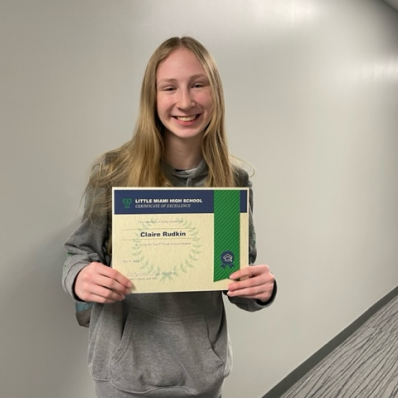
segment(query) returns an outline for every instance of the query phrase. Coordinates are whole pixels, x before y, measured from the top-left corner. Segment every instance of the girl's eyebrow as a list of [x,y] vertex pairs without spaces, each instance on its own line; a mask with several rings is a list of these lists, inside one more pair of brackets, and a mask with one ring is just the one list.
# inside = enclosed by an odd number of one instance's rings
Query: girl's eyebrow
[[[177,79],[173,78],[162,78],[164,79],[160,79],[157,83],[172,83],[177,82]],[[208,79],[207,75],[203,74],[197,74],[190,77],[189,80],[194,80],[198,78],[203,78]]]
[[168,78],[162,78],[164,79],[160,79],[157,83],[163,83],[161,82],[167,83],[171,83],[176,82],[176,79]]

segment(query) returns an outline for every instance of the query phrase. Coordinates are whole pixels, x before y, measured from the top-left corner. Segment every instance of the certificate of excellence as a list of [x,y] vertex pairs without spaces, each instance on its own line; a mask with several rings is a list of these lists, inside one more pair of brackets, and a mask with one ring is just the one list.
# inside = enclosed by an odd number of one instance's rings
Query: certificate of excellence
[[113,204],[112,219],[112,266],[131,280],[134,286],[133,293],[149,293],[193,291],[227,290],[230,274],[248,265],[249,188],[113,188],[112,195]]

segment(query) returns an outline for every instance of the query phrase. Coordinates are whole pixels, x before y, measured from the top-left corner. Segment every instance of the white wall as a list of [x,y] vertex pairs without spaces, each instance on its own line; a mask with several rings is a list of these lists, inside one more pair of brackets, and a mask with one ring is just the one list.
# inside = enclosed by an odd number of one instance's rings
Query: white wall
[[279,280],[280,294],[274,306],[260,313],[249,314],[228,305],[229,325],[234,347],[235,369],[226,386],[225,398],[260,397],[398,284],[398,227],[398,155],[398,13],[380,0],[247,0],[165,1],[145,0],[5,0],[0,2],[0,132],[0,199],[2,271],[0,282],[1,355],[0,390],[1,398],[94,398],[92,383],[86,369],[87,330],[76,326],[72,300],[61,290],[60,277],[64,258],[63,243],[78,223],[80,198],[93,157],[128,140],[135,122],[141,80],[148,57],[162,40],[174,35],[193,35],[213,52],[222,73],[227,103],[227,120],[232,152],[255,164],[255,214],[260,262],[268,262]]

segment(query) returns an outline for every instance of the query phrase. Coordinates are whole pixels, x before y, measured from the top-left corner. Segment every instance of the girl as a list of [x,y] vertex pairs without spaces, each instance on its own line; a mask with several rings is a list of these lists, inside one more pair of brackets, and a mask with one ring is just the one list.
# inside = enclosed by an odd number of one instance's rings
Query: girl
[[[182,187],[191,186],[224,187],[251,186],[246,172],[231,163],[224,128],[224,100],[221,81],[215,62],[206,49],[195,39],[189,37],[175,38],[163,42],[149,60],[142,84],[139,115],[133,138],[122,146],[101,156],[94,166],[86,190],[86,204],[82,223],[66,243],[68,257],[63,269],[63,287],[79,303],[94,303],[91,311],[88,355],[90,372],[95,382],[97,397],[102,398],[162,397],[166,398],[187,397],[220,398],[223,381],[231,371],[231,353],[221,292],[201,292],[146,294],[131,294],[132,282],[109,266],[111,261],[111,221],[111,186],[159,187],[170,186]],[[231,302],[248,311],[260,310],[272,302],[276,292],[276,283],[267,265],[253,265],[233,273],[227,294]],[[256,258],[255,238],[252,220],[252,193],[250,189],[250,225],[249,260],[251,265]]]

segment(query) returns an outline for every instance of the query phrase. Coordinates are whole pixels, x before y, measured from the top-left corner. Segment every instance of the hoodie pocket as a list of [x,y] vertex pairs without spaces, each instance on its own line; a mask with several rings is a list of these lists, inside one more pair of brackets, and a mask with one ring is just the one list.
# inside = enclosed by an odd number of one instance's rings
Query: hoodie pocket
[[132,308],[128,316],[121,341],[110,361],[111,383],[117,388],[124,391],[134,393],[145,393],[153,390],[180,387],[190,394],[202,393],[210,391],[222,381],[224,365],[214,351],[208,337],[207,322],[201,314],[190,315],[177,318],[168,318]]

